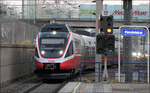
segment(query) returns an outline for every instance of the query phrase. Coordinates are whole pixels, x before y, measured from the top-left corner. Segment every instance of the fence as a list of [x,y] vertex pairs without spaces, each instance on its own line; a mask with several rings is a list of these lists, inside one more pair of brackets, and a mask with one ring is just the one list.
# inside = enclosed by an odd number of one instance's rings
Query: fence
[[[147,62],[125,62],[127,63],[122,63],[121,66],[120,83],[147,83],[148,79],[147,66]],[[95,78],[98,77],[100,78],[100,81],[107,80],[103,77],[104,71],[104,62],[81,62],[80,65],[80,81],[95,82]],[[108,75],[107,81],[110,83],[119,83],[118,66],[117,64],[108,62],[108,66],[109,65],[107,68],[109,69],[107,69]],[[98,68],[96,68],[98,72],[94,72],[96,71],[94,70],[91,72],[88,71],[90,70],[85,70],[84,66],[82,65],[88,65],[86,64],[91,65],[93,65],[98,64]],[[128,71],[127,65],[131,65],[133,66],[132,71]]]

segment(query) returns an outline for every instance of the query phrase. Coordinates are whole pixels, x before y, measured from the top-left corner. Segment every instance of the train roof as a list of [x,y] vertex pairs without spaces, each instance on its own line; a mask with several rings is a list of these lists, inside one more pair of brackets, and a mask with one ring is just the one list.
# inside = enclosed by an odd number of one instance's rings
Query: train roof
[[46,24],[42,27],[41,32],[49,32],[53,30],[59,30],[60,29],[66,32],[68,32],[68,30],[66,26],[66,24]]

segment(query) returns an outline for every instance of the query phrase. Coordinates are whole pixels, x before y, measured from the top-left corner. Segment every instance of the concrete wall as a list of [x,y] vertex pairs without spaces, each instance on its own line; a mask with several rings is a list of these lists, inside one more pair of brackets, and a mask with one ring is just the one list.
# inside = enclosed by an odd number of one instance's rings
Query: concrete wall
[[[1,87],[6,85],[18,78],[31,73],[34,71],[34,61],[33,63],[34,48],[33,43],[37,33],[39,31],[39,27],[37,27],[34,25],[33,25],[19,21],[14,21],[15,20],[11,21],[1,21],[0,28],[0,85],[2,85]],[[24,43],[24,45],[22,45],[22,41],[23,42],[27,40],[31,42],[32,43],[28,44]]]
[[13,80],[14,80],[25,75],[32,73],[34,70],[34,66],[35,68],[33,59],[34,51],[33,53],[34,48],[26,47],[19,47],[7,45],[8,46],[1,46],[0,57],[1,57],[0,64],[1,62],[0,67],[0,72],[1,70],[0,75],[1,79],[0,83],[3,85],[5,85]]
[[34,25],[28,24],[30,23],[25,23],[20,21],[14,20],[13,21],[7,20],[9,21],[5,21],[1,23],[0,22],[1,27],[0,42],[2,44],[19,44],[26,40],[28,40],[32,42],[33,43],[37,33],[39,31],[39,27],[38,27]]

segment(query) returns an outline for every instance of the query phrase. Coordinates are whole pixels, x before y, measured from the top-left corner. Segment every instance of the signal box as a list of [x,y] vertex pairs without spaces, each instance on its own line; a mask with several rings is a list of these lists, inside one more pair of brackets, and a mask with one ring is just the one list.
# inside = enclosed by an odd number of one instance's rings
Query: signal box
[[101,16],[100,23],[100,31],[104,33],[105,34],[113,34],[113,16],[112,15],[110,16]]

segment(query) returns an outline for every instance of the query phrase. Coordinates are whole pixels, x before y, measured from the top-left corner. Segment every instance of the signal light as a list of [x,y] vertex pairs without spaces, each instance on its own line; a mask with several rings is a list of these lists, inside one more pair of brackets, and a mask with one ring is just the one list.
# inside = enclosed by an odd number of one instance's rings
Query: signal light
[[97,54],[104,54],[105,50],[104,51],[105,45],[105,35],[99,34],[98,34],[96,38],[96,50]]
[[106,32],[109,34],[112,34],[113,33],[111,28],[107,28]]
[[111,15],[109,16],[101,16],[100,23],[100,31],[106,34],[113,34],[113,16]]
[[108,51],[109,50],[110,52],[110,50],[113,51],[114,51],[115,47],[115,36],[113,35],[107,35],[106,43],[105,44],[107,45],[105,45]]
[[105,34],[107,35],[102,34],[98,34],[96,38],[96,53],[99,54],[107,54],[112,53],[115,49],[115,36],[113,35]]

